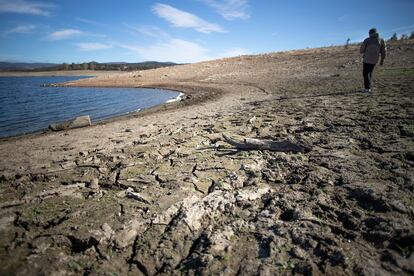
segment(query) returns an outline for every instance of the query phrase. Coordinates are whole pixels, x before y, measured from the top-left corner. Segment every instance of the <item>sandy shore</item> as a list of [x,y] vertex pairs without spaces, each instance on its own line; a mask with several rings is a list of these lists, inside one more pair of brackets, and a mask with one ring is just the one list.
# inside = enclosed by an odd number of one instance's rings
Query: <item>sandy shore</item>
[[[4,274],[131,274],[179,274],[183,273],[234,274],[360,274],[377,275],[414,273],[413,173],[414,157],[413,127],[414,45],[412,41],[390,45],[385,67],[376,67],[373,94],[361,93],[361,62],[357,46],[335,47],[240,57],[152,70],[100,76],[64,84],[71,86],[152,87],[178,90],[189,96],[187,100],[159,106],[151,110],[82,129],[0,140],[1,197],[0,238],[0,271]],[[243,142],[244,138],[290,142],[296,145],[308,145],[310,150],[305,152],[281,152],[269,150],[243,150],[227,143],[222,134]]]

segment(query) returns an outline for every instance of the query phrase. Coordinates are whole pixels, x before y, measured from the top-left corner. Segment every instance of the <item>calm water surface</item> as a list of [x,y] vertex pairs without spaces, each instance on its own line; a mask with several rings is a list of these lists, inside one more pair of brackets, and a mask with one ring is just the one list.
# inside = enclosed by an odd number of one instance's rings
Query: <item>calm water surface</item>
[[178,92],[155,89],[127,88],[87,88],[65,87],[43,87],[40,85],[76,80],[84,77],[0,77],[0,137],[12,136],[44,129],[51,123],[67,120],[82,115],[90,115],[93,122],[124,114],[157,105],[176,98],[179,94]]

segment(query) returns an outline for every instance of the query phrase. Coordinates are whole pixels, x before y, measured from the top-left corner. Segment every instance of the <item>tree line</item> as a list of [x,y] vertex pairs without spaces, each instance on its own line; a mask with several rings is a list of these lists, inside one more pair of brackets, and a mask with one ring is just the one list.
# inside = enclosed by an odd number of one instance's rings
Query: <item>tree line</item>
[[[176,65],[176,63],[168,62],[161,62],[149,61],[151,62],[131,63],[100,63],[96,62],[80,63],[64,63],[60,65],[53,67],[48,67],[47,70],[62,70],[66,71],[73,70],[108,70],[113,71],[115,70],[124,71],[145,70]],[[45,67],[41,69],[46,69]]]
[[410,35],[406,34],[402,34],[400,38],[399,39],[397,33],[394,33],[389,40],[390,41],[396,41],[401,40],[414,39],[414,32],[410,32],[412,33]]

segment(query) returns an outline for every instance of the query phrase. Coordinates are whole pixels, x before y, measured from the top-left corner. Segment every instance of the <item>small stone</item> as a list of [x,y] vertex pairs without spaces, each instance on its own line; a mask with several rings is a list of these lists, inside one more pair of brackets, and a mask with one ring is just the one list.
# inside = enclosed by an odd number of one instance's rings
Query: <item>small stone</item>
[[256,116],[254,116],[248,120],[248,124],[254,124],[257,120]]
[[98,190],[99,188],[99,180],[97,178],[93,178],[89,184],[89,188],[93,190]]
[[305,259],[306,255],[305,251],[299,247],[294,247],[291,252],[291,254],[295,257],[299,258],[300,259]]
[[126,197],[126,195],[127,191],[125,190],[121,191],[116,194],[117,197],[122,198]]
[[104,174],[106,174],[108,171],[109,170],[105,167],[99,167],[98,169],[99,173]]
[[115,234],[111,227],[106,223],[104,223],[101,227],[101,228],[103,231],[103,233],[107,239],[109,239]]
[[117,232],[114,239],[115,245],[117,248],[121,249],[133,244],[134,241],[137,235],[140,234],[145,231],[146,227],[144,222],[136,220],[133,220],[123,229]]

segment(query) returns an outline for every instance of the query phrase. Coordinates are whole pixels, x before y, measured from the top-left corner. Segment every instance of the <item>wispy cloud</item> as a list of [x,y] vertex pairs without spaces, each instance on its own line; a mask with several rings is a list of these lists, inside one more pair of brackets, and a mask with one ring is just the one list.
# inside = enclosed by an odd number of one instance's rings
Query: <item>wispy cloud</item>
[[45,37],[46,40],[50,40],[52,41],[68,39],[84,34],[85,33],[81,31],[76,29],[61,29],[63,30],[56,31],[52,33],[51,33]]
[[92,42],[90,43],[77,43],[76,45],[78,46],[79,50],[84,51],[92,51],[108,49],[113,48],[113,46],[109,44],[105,44],[101,43]]
[[92,20],[83,18],[75,18],[76,21],[77,19],[77,21],[91,25],[98,26],[100,27],[107,26],[106,24]]
[[214,9],[224,18],[227,20],[242,19],[248,19],[250,18],[250,14],[249,9],[248,0],[224,0],[220,1],[216,0],[200,0],[203,2]]
[[222,32],[226,32],[219,24],[211,23],[191,13],[186,12],[175,8],[169,5],[158,3],[152,7],[154,13],[160,17],[164,19],[170,23],[175,27],[192,28],[199,32],[203,33]]
[[412,25],[401,26],[393,29],[391,31],[399,32],[400,31],[413,31],[414,29],[414,24]]
[[123,44],[118,44],[118,46],[131,51],[143,60],[170,61],[180,63],[197,62],[212,59],[208,54],[209,50],[201,45],[193,42],[180,39],[173,38],[163,42],[157,43],[150,45],[143,46],[139,46]]
[[125,26],[132,31],[141,35],[143,35],[158,39],[166,39],[170,38],[170,35],[158,27],[154,26],[134,26],[125,23],[124,26]]
[[17,26],[7,31],[6,30],[6,34],[26,34],[33,33],[33,32],[37,27],[34,25],[19,25],[21,26]]
[[54,5],[50,4],[40,3],[23,0],[12,0],[14,1],[6,0],[0,0],[0,12],[7,13],[15,13],[28,14],[35,15],[46,16],[50,15],[50,9],[54,7]]

